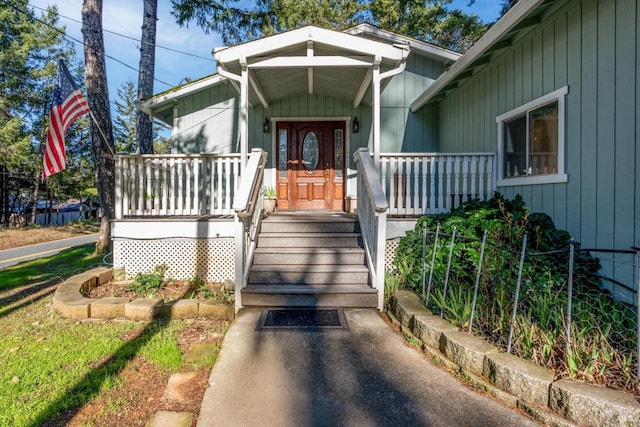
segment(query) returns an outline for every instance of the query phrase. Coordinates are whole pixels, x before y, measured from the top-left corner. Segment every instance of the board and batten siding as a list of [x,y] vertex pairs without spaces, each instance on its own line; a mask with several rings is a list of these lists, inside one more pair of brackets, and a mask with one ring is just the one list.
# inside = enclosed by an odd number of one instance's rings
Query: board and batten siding
[[550,215],[558,228],[566,229],[585,247],[628,249],[640,239],[640,148],[638,144],[640,104],[640,26],[640,0],[576,0],[572,1],[557,1],[542,17],[542,22],[498,55],[439,104],[440,126],[440,150],[448,152],[497,151],[497,116],[554,90],[567,86],[566,106],[565,169],[568,176],[568,183],[501,187],[499,191],[510,198],[520,193],[533,212],[544,212]]

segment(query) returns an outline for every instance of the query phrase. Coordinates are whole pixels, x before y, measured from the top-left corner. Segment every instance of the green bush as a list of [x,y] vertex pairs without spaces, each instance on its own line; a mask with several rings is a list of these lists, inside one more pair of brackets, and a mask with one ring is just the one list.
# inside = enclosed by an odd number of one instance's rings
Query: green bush
[[[473,321],[473,330],[498,346],[506,348],[510,330],[523,238],[526,231],[528,238],[512,346],[512,353],[529,359],[541,365],[555,369],[557,373],[613,387],[634,390],[638,383],[632,378],[638,356],[633,356],[637,338],[634,333],[637,320],[629,308],[613,300],[602,287],[598,273],[601,267],[599,260],[586,252],[575,252],[570,347],[566,346],[570,234],[566,231],[557,229],[549,216],[543,213],[531,213],[519,195],[510,201],[497,193],[488,201],[471,201],[448,213],[420,218],[415,228],[400,241],[394,261],[401,286],[412,289],[422,296],[423,276],[428,280],[434,254],[433,277],[425,305],[433,312],[439,314],[462,329],[468,329],[483,233],[487,232],[487,243],[484,254]],[[454,226],[456,233],[446,290],[444,285],[448,267]],[[425,249],[422,244],[424,229],[427,235]],[[436,247],[435,237],[438,224],[440,228]]]
[[155,266],[153,273],[138,273],[134,278],[132,283],[128,285],[127,290],[143,295],[153,295],[157,289],[162,288],[165,284],[165,274],[167,270],[167,266],[165,265]]

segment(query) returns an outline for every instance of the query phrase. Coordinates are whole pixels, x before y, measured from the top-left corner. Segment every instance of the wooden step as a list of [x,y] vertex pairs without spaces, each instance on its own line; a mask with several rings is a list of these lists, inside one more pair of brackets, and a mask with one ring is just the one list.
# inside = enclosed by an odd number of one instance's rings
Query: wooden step
[[359,247],[345,248],[291,248],[287,247],[283,248],[278,248],[260,247],[255,250],[253,261],[254,266],[266,264],[267,265],[283,264],[304,265],[327,264],[335,265],[338,264],[350,264],[365,265],[366,261],[366,255],[364,249]]
[[244,306],[253,307],[333,307],[356,308],[377,308],[377,292],[368,286],[328,285],[274,285],[266,287],[248,285],[242,292],[242,301]]
[[285,265],[253,265],[249,275],[248,284],[298,284],[302,285],[343,284],[363,284],[365,285],[369,283],[369,273],[368,268],[364,265],[308,265],[304,266],[287,264]]
[[312,248],[335,248],[362,247],[361,236],[355,233],[265,233],[259,235],[258,248],[272,247],[301,248],[301,247]]

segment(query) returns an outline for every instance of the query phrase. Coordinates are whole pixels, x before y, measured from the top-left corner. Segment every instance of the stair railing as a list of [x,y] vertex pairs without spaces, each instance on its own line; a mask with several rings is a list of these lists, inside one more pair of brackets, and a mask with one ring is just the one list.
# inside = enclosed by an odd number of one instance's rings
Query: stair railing
[[233,203],[236,218],[235,233],[235,308],[236,312],[242,307],[241,292],[247,285],[248,276],[254,252],[257,245],[258,235],[264,214],[262,189],[264,170],[267,159],[267,153],[261,149],[253,149],[250,154],[248,162],[240,181],[240,186]]
[[380,179],[368,149],[360,147],[354,155],[357,171],[357,192],[359,201],[357,212],[372,283],[378,294],[378,309],[382,311],[384,302],[385,251],[386,239],[386,223],[389,206],[382,188]]

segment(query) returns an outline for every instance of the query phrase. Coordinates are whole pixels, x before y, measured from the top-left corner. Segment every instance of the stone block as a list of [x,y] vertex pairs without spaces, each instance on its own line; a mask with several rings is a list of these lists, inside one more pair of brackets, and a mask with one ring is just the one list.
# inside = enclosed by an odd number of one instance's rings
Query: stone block
[[163,314],[171,319],[185,319],[196,318],[198,315],[198,309],[199,303],[197,299],[181,299],[166,303],[163,307]]
[[131,299],[124,297],[107,297],[92,301],[91,307],[91,317],[96,318],[111,319],[125,316],[125,306]]
[[163,301],[160,299],[148,298],[150,299],[138,299],[125,304],[124,309],[124,313],[125,317],[135,320],[142,321],[148,321],[153,320],[161,316]]
[[459,329],[445,320],[435,315],[418,315],[414,317],[412,330],[414,335],[420,339],[425,345],[434,349],[439,349],[441,336],[444,331],[453,332]]
[[454,331],[448,331],[441,334],[440,345],[440,351],[450,360],[458,365],[465,370],[477,375],[482,375],[485,355],[498,352],[498,349],[481,338],[475,336],[464,332]]
[[235,315],[234,307],[226,304],[221,301],[208,300],[206,301],[199,301],[198,314],[201,318],[202,317],[218,319],[233,320]]
[[403,290],[399,290],[396,294],[394,298],[395,315],[401,323],[406,326],[410,326],[411,323],[414,316],[431,314],[422,303],[419,296],[412,292]]
[[113,270],[112,268],[104,267],[100,267],[92,270],[90,271],[96,276],[97,280],[97,284],[100,285],[106,283],[111,280],[112,280],[113,276]]
[[126,280],[126,275],[125,270],[122,266],[122,268],[114,268],[112,269],[113,275],[112,279],[114,280],[121,281]]
[[632,395],[624,392],[570,380],[559,380],[552,384],[550,390],[550,406],[552,410],[582,425],[605,426],[616,426],[635,427],[640,426],[640,405]]
[[54,304],[55,308],[61,316],[68,318],[79,319],[86,319],[90,317],[90,307],[92,300],[88,298],[79,297],[72,300],[65,301],[58,304]]
[[527,402],[543,406],[548,406],[549,402],[549,388],[554,379],[554,375],[552,371],[510,354],[504,353],[493,353],[486,355],[484,361],[484,374],[494,386]]

